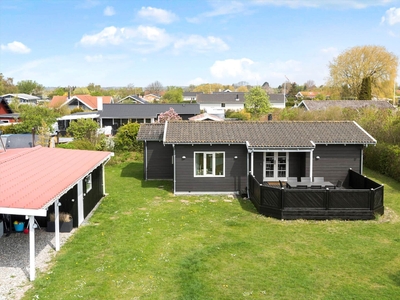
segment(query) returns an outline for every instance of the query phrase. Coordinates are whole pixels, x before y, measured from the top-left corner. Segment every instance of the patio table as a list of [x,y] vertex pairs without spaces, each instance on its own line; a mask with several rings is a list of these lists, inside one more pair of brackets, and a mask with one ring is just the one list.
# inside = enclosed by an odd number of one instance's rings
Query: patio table
[[287,181],[287,186],[291,188],[295,188],[299,186],[299,185],[303,186],[305,185],[308,187],[306,188],[311,188],[311,186],[321,186],[321,188],[325,188],[327,186],[333,187],[335,185],[328,181],[314,182],[305,182],[291,181]]

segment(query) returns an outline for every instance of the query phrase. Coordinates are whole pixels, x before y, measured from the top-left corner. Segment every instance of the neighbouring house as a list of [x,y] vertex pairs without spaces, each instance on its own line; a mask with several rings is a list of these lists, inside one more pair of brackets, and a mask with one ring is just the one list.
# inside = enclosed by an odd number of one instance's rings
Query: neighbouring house
[[268,94],[271,107],[275,108],[279,108],[284,109],[286,106],[286,97],[283,93],[281,94],[276,94],[270,93],[272,94]]
[[299,91],[295,96],[298,100],[301,99],[301,100],[305,98],[306,99],[314,99],[318,94],[317,92],[311,91]]
[[99,110],[99,117],[100,127],[109,126],[113,126],[115,131],[119,127],[129,122],[148,123],[152,123],[157,122],[159,114],[166,112],[171,108],[184,120],[187,120],[191,117],[200,114],[200,108],[199,104],[144,104],[140,105],[130,104],[104,104],[102,110]]
[[18,100],[20,104],[27,104],[36,105],[42,99],[39,97],[27,94],[20,93],[18,94],[9,94],[1,95],[0,98],[6,99],[7,103],[12,103],[10,102],[14,99],[16,99]]
[[19,113],[15,113],[13,112],[5,98],[1,98],[0,96],[0,124],[11,123],[17,122],[19,119]]
[[128,96],[127,96],[118,101],[117,103],[126,104],[148,104],[149,102],[142,98],[138,95],[130,95]]
[[197,100],[197,95],[199,94],[203,94],[203,92],[183,92],[183,101],[186,102],[196,102]]
[[103,104],[107,104],[114,103],[113,97],[109,96],[102,96],[80,95],[75,95],[69,98],[66,96],[54,96],[49,104],[50,107],[54,107],[67,106],[71,110],[77,108],[81,108],[85,111],[92,111],[99,110]]
[[[46,227],[50,213],[54,213],[57,220],[60,212],[65,212],[71,214],[73,218],[73,226],[78,227],[106,194],[105,187],[104,166],[114,153],[109,152],[47,148],[38,146],[33,148],[28,148],[0,150],[0,167],[2,171],[0,183],[0,214],[11,215],[10,223],[16,220],[29,223],[29,237],[25,242],[29,243],[30,261],[30,279],[35,280],[35,232],[33,224],[37,222],[42,227]],[[55,246],[57,252],[60,247],[60,238],[58,224],[56,224],[55,237]]]
[[218,93],[206,94],[198,94],[196,102],[200,105],[200,110],[205,111],[213,110],[215,109],[232,110],[238,111],[244,109],[245,97],[244,98],[245,93],[241,92],[216,92]]
[[224,121],[224,118],[219,117],[219,116],[207,113],[205,113],[189,118],[189,121]]
[[306,110],[307,111],[311,111],[326,110],[327,108],[334,107],[346,108],[355,109],[359,109],[369,107],[374,107],[380,109],[395,109],[395,107],[387,101],[379,100],[304,100],[299,103],[298,107]]
[[[141,124],[137,139],[144,142],[144,179],[169,179],[174,181],[173,190],[175,194],[209,194],[255,192],[250,189],[250,173],[257,182],[275,184],[285,182],[292,177],[296,178],[307,177],[311,180],[316,177],[324,177],[324,181],[337,185],[340,181],[346,188],[355,183],[349,178],[349,169],[362,175],[363,169],[363,150],[367,145],[376,145],[376,140],[355,122],[346,121],[340,122],[230,122],[208,122],[172,121],[165,124]],[[311,218],[331,218],[335,211],[329,210],[329,213],[317,211],[322,215],[311,215]],[[265,215],[285,217],[273,211],[259,209]],[[357,212],[356,217],[369,218],[375,214],[369,210],[367,215]],[[298,213],[292,218],[308,218],[304,214]],[[344,218],[350,217],[347,213]]]
[[99,122],[99,119],[100,115],[98,111],[90,111],[88,112],[80,112],[68,115],[63,116],[59,118],[57,118],[57,127],[55,130],[61,133],[62,137],[66,135],[66,131],[72,121],[75,121],[79,119],[90,119],[94,121]]
[[142,98],[148,102],[152,103],[157,102],[159,102],[161,98],[161,96],[153,94],[147,94],[142,97]]

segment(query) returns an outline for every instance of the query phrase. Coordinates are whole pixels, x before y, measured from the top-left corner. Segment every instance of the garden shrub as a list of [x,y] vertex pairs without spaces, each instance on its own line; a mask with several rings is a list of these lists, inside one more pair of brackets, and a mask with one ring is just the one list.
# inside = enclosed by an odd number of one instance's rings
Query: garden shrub
[[392,178],[400,182],[400,146],[389,144],[383,143],[379,143],[375,146],[370,146],[364,150],[364,162],[365,166],[384,175],[390,176]]

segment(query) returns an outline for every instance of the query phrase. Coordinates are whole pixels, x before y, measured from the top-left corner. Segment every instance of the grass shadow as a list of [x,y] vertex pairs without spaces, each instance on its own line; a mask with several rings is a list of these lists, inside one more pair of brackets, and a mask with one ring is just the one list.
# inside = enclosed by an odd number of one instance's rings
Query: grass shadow
[[397,285],[395,286],[400,286],[400,271],[398,272],[397,272],[393,274],[389,275],[389,278]]
[[256,214],[259,214],[250,199],[241,197],[242,196],[237,196],[237,199],[242,209],[249,212]]
[[173,186],[172,181],[166,180],[147,180],[149,181],[144,180],[143,175],[143,162],[131,162],[124,166],[121,170],[121,177],[129,177],[133,179],[135,179],[141,182],[141,187],[144,188],[155,188],[162,189],[168,192],[173,192]]

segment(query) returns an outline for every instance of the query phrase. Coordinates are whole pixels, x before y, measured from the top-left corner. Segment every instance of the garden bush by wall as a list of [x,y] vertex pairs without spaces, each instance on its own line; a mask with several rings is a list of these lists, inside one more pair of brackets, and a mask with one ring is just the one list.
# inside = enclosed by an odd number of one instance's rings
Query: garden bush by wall
[[400,181],[400,146],[390,144],[382,143],[377,143],[376,146],[369,147],[365,149],[364,154],[364,162],[365,166],[373,170],[385,175],[389,176],[395,180]]

